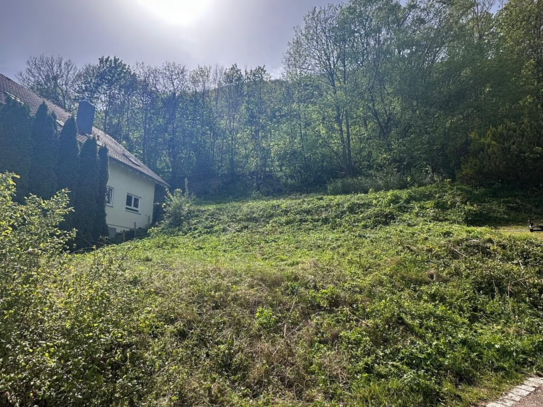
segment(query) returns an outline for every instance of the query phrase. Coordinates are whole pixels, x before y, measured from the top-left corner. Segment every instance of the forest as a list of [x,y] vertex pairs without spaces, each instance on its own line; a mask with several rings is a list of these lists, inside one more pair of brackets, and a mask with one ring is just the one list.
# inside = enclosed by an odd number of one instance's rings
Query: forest
[[269,194],[327,189],[332,193],[363,192],[423,185],[442,180],[459,181],[470,185],[539,186],[543,170],[543,132],[541,127],[543,103],[543,2],[530,0],[511,0],[500,7],[491,0],[469,0],[447,1],[419,0],[402,3],[392,0],[351,0],[345,3],[311,10],[286,47],[282,76],[273,78],[264,65],[250,68],[206,66],[190,69],[180,63],[166,62],[160,66],[148,66],[144,62],[128,65],[117,57],[101,57],[97,63],[80,67],[62,56],[31,56],[17,79],[25,86],[70,112],[74,110],[78,101],[85,98],[98,107],[96,125],[115,138],[175,188],[182,188],[187,178],[197,196],[231,196],[247,194]]

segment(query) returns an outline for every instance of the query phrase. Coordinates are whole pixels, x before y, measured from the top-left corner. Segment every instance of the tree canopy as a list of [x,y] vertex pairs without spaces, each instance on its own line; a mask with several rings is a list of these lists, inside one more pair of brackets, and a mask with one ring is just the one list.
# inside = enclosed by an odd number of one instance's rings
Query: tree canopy
[[321,188],[343,178],[381,179],[384,185],[424,184],[441,179],[457,179],[464,165],[473,159],[475,134],[484,134],[499,127],[541,121],[543,105],[543,10],[540,2],[531,0],[511,0],[500,8],[491,0],[461,0],[453,2],[377,0],[351,0],[341,4],[314,8],[306,16],[303,24],[295,29],[286,51],[282,76],[274,78],[263,66],[251,68],[205,66],[190,70],[183,65],[167,62],[157,68],[140,63],[131,67],[116,57],[103,57],[82,69],[73,92],[98,104],[97,123],[177,189],[188,178],[197,194],[235,194],[255,191],[263,193]]

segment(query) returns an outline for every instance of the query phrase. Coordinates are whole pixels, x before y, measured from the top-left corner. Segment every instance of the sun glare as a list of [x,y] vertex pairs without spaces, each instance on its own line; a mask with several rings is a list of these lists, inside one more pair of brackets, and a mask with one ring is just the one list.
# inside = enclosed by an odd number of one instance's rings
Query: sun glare
[[190,25],[195,23],[204,16],[206,12],[209,8],[212,0],[138,0],[139,3],[145,7],[145,9],[167,24],[176,25]]

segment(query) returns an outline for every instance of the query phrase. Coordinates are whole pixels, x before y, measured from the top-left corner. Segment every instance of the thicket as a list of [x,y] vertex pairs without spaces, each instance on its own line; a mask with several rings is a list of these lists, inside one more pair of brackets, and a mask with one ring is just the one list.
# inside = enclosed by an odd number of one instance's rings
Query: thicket
[[69,200],[65,191],[59,192],[48,201],[31,195],[24,205],[14,201],[15,184],[9,175],[0,174],[0,321],[0,406],[90,406],[134,405],[134,400],[141,396],[142,387],[148,372],[142,346],[146,340],[142,334],[148,321],[146,310],[137,308],[140,303],[138,291],[122,267],[122,262],[114,261],[106,252],[94,253],[90,264],[74,266],[65,250],[74,233],[60,230],[58,226],[69,211],[67,207]]
[[500,184],[507,187],[518,186],[530,188],[541,186],[543,178],[543,128],[541,124],[526,121],[520,124],[506,124],[496,128],[492,128],[483,136],[472,134],[471,154],[464,164],[459,178],[468,184],[485,185]]

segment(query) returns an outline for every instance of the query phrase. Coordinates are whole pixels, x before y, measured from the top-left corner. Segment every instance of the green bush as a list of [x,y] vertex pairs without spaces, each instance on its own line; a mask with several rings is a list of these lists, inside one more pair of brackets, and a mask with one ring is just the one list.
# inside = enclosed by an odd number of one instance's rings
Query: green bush
[[489,130],[485,135],[471,134],[471,152],[462,167],[459,177],[462,182],[472,185],[481,186],[486,186],[494,184],[502,184],[518,186],[540,187],[543,179],[543,128],[541,124],[527,121],[518,125],[510,123]]
[[143,391],[149,372],[145,351],[147,338],[141,335],[153,324],[152,312],[142,305],[139,287],[121,267],[123,263],[120,259],[112,257],[107,250],[94,254],[82,263],[74,265],[73,260],[64,250],[69,239],[74,238],[74,233],[59,230],[58,225],[69,211],[66,207],[69,200],[65,192],[58,193],[48,201],[32,196],[23,205],[13,202],[15,185],[10,175],[0,175],[0,313],[0,406],[46,406],[133,405]]
[[327,185],[327,192],[331,195],[338,195],[358,193],[363,193],[394,190],[400,190],[412,187],[429,185],[441,181],[430,169],[422,171],[413,171],[412,175],[401,174],[391,168],[380,171],[376,171],[372,175],[363,177],[338,179],[331,182]]
[[184,226],[187,224],[190,218],[190,211],[195,199],[194,195],[190,194],[188,187],[188,180],[185,180],[185,192],[179,189],[175,190],[173,194],[168,192],[166,196],[166,201],[163,207],[164,207],[163,221],[161,225],[161,230],[170,230]]

